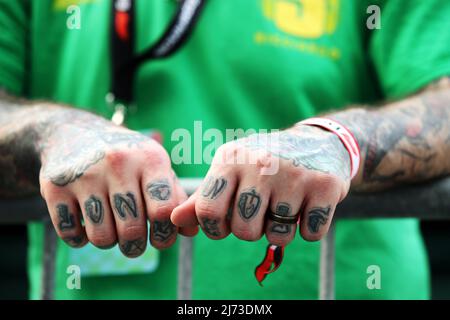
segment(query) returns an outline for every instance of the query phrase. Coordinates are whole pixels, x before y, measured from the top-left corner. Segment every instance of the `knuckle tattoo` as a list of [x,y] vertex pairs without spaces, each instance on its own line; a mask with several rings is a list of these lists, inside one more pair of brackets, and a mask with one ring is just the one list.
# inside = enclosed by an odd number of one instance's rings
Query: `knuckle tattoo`
[[170,199],[172,191],[168,180],[167,179],[163,179],[148,184],[146,189],[148,194],[151,198],[151,199],[159,201],[166,201]]
[[136,201],[134,193],[128,192],[126,194],[118,193],[114,194],[113,198],[115,210],[120,219],[125,220],[126,220],[129,215],[133,218],[138,218],[139,214],[138,213]]
[[88,200],[85,201],[85,210],[86,214],[92,223],[96,224],[100,224],[103,222],[104,212],[103,206],[101,200],[93,195],[91,195]]

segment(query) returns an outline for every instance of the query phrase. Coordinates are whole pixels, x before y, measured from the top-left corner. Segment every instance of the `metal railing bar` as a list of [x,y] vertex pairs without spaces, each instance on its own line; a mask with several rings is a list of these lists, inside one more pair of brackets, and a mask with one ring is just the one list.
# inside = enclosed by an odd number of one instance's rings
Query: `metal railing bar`
[[335,223],[332,223],[327,234],[321,241],[320,249],[319,272],[319,300],[335,300],[335,231]]
[[41,299],[44,300],[53,300],[54,298],[55,279],[56,275],[55,270],[56,258],[56,254],[57,236],[52,223],[50,219],[48,218],[44,220],[44,242],[43,247],[42,266]]
[[192,300],[192,283],[193,261],[193,238],[185,237],[180,235],[180,243],[178,259],[178,268],[177,291],[177,300]]
[[[450,177],[418,185],[412,185],[377,193],[366,193],[362,194],[352,193],[336,208],[335,219],[358,218],[418,218],[426,220],[434,219],[445,220],[450,219]],[[42,278],[43,282],[41,298],[46,299],[53,299],[56,244],[57,238],[47,212],[46,204],[41,197],[34,197],[29,199],[0,199],[0,224],[22,224],[34,221],[44,221],[45,231]],[[333,224],[328,234],[322,241],[321,245],[319,299],[334,299],[334,267],[335,263],[334,250],[335,228]],[[177,298],[182,299],[192,299],[192,268],[193,240],[183,237],[179,246],[178,275],[178,285]],[[190,178],[188,179],[180,179],[180,183],[188,195],[192,194],[201,183],[202,178]]]

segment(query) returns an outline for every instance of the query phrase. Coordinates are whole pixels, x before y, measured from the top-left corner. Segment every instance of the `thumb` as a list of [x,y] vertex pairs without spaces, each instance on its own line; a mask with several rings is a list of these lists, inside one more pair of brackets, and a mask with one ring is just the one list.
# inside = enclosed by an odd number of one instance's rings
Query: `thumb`
[[171,220],[173,224],[179,227],[193,227],[198,225],[199,223],[196,216],[195,208],[195,204],[197,196],[197,193],[193,193],[185,202],[182,203],[173,210],[171,216]]

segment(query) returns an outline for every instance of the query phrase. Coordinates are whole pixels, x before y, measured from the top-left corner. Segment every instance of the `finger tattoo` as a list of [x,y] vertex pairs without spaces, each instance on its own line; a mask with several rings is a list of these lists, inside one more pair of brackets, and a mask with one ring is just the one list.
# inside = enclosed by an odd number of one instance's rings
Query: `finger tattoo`
[[171,193],[171,188],[169,183],[167,179],[162,179],[164,180],[159,180],[154,182],[147,185],[147,191],[150,197],[155,200],[160,201],[166,201],[170,199]]
[[261,199],[260,195],[256,192],[255,188],[251,188],[241,193],[238,203],[238,210],[241,217],[245,220],[250,220],[255,217],[259,210],[261,203]]
[[330,205],[329,207],[317,207],[310,210],[308,214],[308,223],[307,223],[309,231],[312,233],[317,233],[322,225],[326,225],[326,224],[328,220],[331,209]]
[[85,239],[86,238],[82,235],[77,235],[79,236],[67,237],[62,238],[63,240],[64,241],[70,245],[70,246],[75,247],[80,247],[84,241]]
[[274,233],[285,234],[289,234],[291,231],[291,225],[287,224],[281,224],[277,222],[273,222],[273,226],[271,227],[270,231]]
[[85,210],[88,217],[94,224],[100,224],[103,222],[104,212],[102,203],[100,199],[92,195],[91,195],[89,199],[85,201]]
[[218,198],[218,197],[225,189],[227,185],[227,180],[222,177],[219,178],[209,177],[206,182],[202,191],[202,193],[203,197],[208,198],[213,200]]
[[138,214],[136,202],[134,194],[130,192],[123,194],[118,193],[114,195],[114,206],[118,215],[120,219],[124,220],[129,216],[136,218],[138,217]]
[[121,250],[126,256],[133,257],[139,256],[145,249],[146,244],[146,240],[139,238],[134,240],[128,241],[126,241],[120,244],[120,248]]
[[154,221],[152,224],[153,238],[160,242],[165,242],[169,240],[171,238],[175,231],[176,227],[172,223],[169,218],[169,220],[163,221]]
[[74,229],[75,227],[75,220],[74,215],[69,212],[69,208],[67,205],[63,204],[58,204],[57,207],[57,212],[59,219],[59,221],[58,226],[61,231],[65,231]]
[[203,227],[203,229],[207,235],[218,237],[220,236],[219,226],[218,228],[219,219],[214,219],[205,218],[201,219]]
[[[289,234],[291,231],[291,225],[289,224],[284,224],[276,222],[273,222],[273,224],[270,230],[272,232],[282,234]],[[288,203],[284,202],[278,202],[276,208],[275,212],[277,215],[284,216],[290,216],[292,211],[291,207]]]

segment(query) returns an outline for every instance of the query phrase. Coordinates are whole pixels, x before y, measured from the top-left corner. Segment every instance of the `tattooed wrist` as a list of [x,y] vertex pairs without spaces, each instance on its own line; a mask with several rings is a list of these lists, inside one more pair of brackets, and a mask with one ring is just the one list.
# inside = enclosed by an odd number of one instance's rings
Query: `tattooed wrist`
[[[450,166],[448,159],[450,152],[450,85],[447,80],[436,90],[433,86],[420,94],[373,110],[361,108],[351,109],[328,116],[342,123],[352,131],[360,145],[362,161],[359,174],[352,184],[352,188],[358,191],[373,191],[411,182],[417,182],[450,174]],[[447,89],[442,88],[442,85],[448,85]]]

